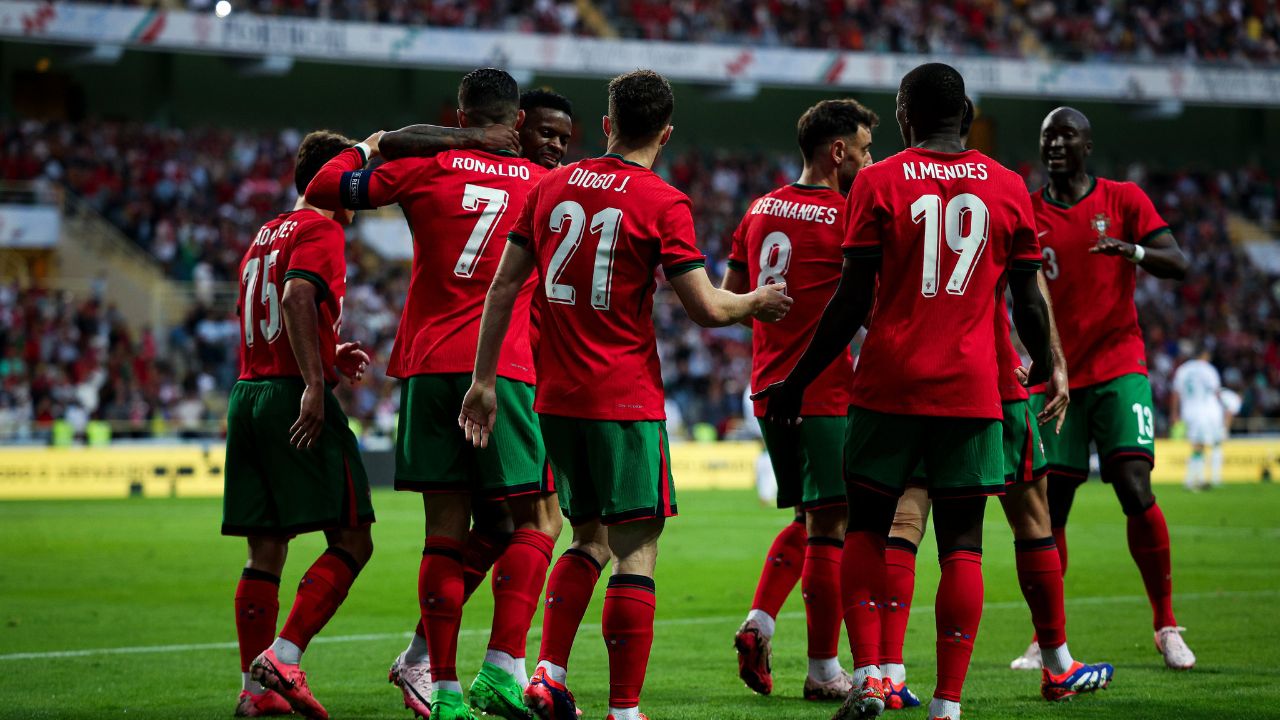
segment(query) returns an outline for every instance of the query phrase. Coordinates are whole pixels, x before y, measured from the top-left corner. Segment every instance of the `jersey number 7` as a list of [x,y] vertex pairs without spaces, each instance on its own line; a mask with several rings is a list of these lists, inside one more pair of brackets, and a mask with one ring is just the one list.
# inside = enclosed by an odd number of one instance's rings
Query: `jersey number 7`
[[508,205],[509,195],[504,190],[471,184],[467,184],[464,189],[462,204],[463,209],[472,212],[484,207],[454,268],[454,274],[459,277],[468,278],[472,277],[478,261],[492,236],[496,224]]

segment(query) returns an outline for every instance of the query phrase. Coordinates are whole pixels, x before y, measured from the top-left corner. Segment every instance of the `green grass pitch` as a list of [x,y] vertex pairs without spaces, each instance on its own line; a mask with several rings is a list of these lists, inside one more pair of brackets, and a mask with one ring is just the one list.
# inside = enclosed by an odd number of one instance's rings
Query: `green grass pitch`
[[[239,682],[231,597],[244,555],[242,540],[218,537],[218,500],[126,500],[0,503],[0,718],[230,718]],[[1038,699],[1038,675],[1007,670],[1007,663],[1030,641],[1029,617],[1015,581],[1011,537],[997,506],[989,504],[985,559],[987,605],[965,694],[965,720],[1057,718],[1280,718],[1280,486],[1234,486],[1195,496],[1170,487],[1158,490],[1173,533],[1177,614],[1200,661],[1190,673],[1167,671],[1152,646],[1149,609],[1126,545],[1124,520],[1110,489],[1094,482],[1082,488],[1072,519],[1067,593],[1070,645],[1079,658],[1112,661],[1118,677],[1108,692],[1057,706]],[[782,613],[775,642],[775,695],[757,698],[738,682],[731,638],[748,605],[765,549],[788,514],[762,508],[747,492],[687,492],[680,495],[681,516],[668,524],[658,568],[659,624],[642,707],[652,719],[763,718],[826,720],[835,708],[799,699],[804,675],[804,621],[797,591]],[[421,510],[417,496],[378,491],[374,557],[345,605],[303,659],[314,691],[336,719],[409,718],[385,673],[416,619],[416,573],[421,547]],[[938,573],[932,540],[922,547],[917,607],[906,646],[911,685],[924,697],[933,689],[933,597]],[[599,627],[601,583],[572,658],[570,682],[588,719],[606,715],[607,671]],[[484,589],[466,609],[459,667],[466,685],[482,658],[492,603]],[[282,586],[282,622],[298,577],[322,547],[318,535],[296,540]],[[536,619],[529,654],[536,656],[539,623]],[[904,711],[887,717],[924,717],[923,711]]]

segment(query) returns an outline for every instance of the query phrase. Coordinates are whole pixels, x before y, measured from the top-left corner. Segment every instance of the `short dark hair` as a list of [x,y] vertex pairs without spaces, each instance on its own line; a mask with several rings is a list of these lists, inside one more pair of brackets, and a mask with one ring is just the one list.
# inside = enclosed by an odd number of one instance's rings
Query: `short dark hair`
[[668,126],[674,111],[674,96],[669,82],[662,75],[650,70],[637,70],[614,78],[608,85],[608,111],[615,131],[620,137],[631,140],[647,140],[661,133]]
[[819,102],[804,112],[797,123],[797,140],[805,159],[812,158],[814,152],[838,138],[855,135],[860,127],[865,127],[869,132],[879,124],[879,118],[876,113],[853,99],[834,99]]
[[510,74],[502,70],[494,68],[480,68],[472,71],[462,78],[458,91],[458,107],[469,115],[494,123],[507,124],[514,123],[518,113],[520,98],[518,84]]
[[573,120],[573,107],[571,101],[566,97],[556,92],[541,88],[526,91],[521,94],[519,107],[527,113],[533,109],[545,108],[565,113],[569,118]]
[[294,174],[295,187],[299,195],[305,194],[306,188],[323,165],[346,149],[354,146],[356,141],[329,130],[318,130],[308,134],[302,139],[297,152]]
[[962,122],[966,111],[966,92],[963,77],[954,67],[941,63],[927,63],[916,67],[903,77],[899,90],[899,103],[905,110],[910,121],[924,130],[936,129],[950,123]]

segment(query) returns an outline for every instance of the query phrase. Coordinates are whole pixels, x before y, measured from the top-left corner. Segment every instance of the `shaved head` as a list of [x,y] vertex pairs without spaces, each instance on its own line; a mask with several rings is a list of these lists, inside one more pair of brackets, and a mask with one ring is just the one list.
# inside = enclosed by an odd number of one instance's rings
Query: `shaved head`
[[1072,127],[1090,140],[1092,131],[1091,124],[1087,117],[1077,109],[1066,106],[1062,106],[1055,109],[1048,114],[1042,123],[1042,129],[1052,126],[1066,125]]
[[1086,163],[1093,147],[1091,125],[1087,117],[1076,109],[1064,106],[1054,109],[1044,119],[1040,133],[1040,149],[1041,159],[1049,175],[1061,179],[1072,178],[1082,182],[1086,175]]

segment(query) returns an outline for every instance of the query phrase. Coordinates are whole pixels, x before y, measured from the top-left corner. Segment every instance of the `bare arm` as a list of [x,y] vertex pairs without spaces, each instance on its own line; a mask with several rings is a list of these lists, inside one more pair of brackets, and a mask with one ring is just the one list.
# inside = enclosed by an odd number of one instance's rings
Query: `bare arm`
[[[721,289],[730,292],[738,294],[745,294],[748,290],[748,279],[745,272],[731,265],[727,267],[726,272],[722,280]],[[753,328],[753,322],[751,318],[745,318],[739,323],[748,328]]]
[[1054,355],[1051,346],[1051,314],[1039,282],[1039,272],[1011,268],[1009,272],[1009,285],[1013,300],[1012,317],[1017,331],[1032,360],[1027,379],[1028,384],[1035,385],[1052,379]]
[[492,125],[485,127],[453,128],[422,124],[416,124],[385,133],[381,141],[381,154],[390,160],[408,157],[426,157],[448,150],[463,149],[476,149],[488,151],[507,151],[519,154],[521,149],[517,132],[510,127],[503,125]]
[[535,257],[530,251],[519,245],[509,242],[505,248],[493,281],[486,297],[480,326],[473,382],[465,397],[458,421],[470,441],[477,447],[487,447],[488,439],[496,420],[497,405],[496,392],[496,375],[500,351],[509,327],[517,295],[535,267]]
[[1060,432],[1065,420],[1067,407],[1070,402],[1068,368],[1052,305],[1051,295],[1043,271],[1038,271],[1037,276],[1037,286],[1041,293],[1048,311],[1050,346],[1053,365],[1053,369],[1048,388],[1048,401],[1037,417],[1039,423],[1044,424],[1056,418],[1055,433]]
[[792,424],[798,419],[805,389],[849,344],[866,319],[874,300],[875,279],[880,267],[880,258],[845,258],[840,283],[824,311],[808,346],[786,379],[757,393],[752,398],[770,397],[767,416],[770,421]]
[[317,308],[317,288],[312,282],[298,278],[289,278],[285,285],[284,295],[281,303],[284,323],[295,358],[302,375],[305,387],[301,400],[299,417],[290,430],[291,443],[300,449],[308,449],[314,446],[322,431],[324,418],[324,375],[319,344],[319,318]]
[[671,284],[691,319],[702,327],[722,327],[752,317],[768,322],[773,322],[784,316],[793,301],[784,294],[785,284],[768,285],[746,294],[740,294],[713,287],[704,268],[698,267],[670,279]]
[[[1142,248],[1143,256],[1138,265],[1157,278],[1181,280],[1185,279],[1189,266],[1189,260],[1180,248],[1171,232],[1161,232],[1149,240]],[[1117,255],[1130,259],[1136,256],[1138,245],[1111,238],[1102,238],[1089,252],[1107,255]]]
[[[1180,396],[1175,386],[1171,391],[1169,396],[1170,402],[1170,425],[1176,425],[1180,420]],[[1229,427],[1229,422],[1227,426]]]

